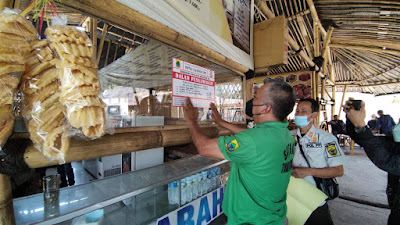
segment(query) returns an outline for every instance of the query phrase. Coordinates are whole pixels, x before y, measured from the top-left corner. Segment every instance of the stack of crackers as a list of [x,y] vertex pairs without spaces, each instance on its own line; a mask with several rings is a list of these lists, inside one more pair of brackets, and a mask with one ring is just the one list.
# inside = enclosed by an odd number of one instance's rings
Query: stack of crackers
[[100,91],[100,85],[97,72],[97,66],[93,59],[93,47],[91,42],[85,32],[79,31],[73,27],[55,25],[57,26],[51,26],[46,29],[45,34],[51,42],[50,46],[56,53],[59,60],[56,67],[59,69],[59,79],[61,83],[60,94],[60,100],[62,104],[66,106],[66,115],[69,122],[73,127],[80,129],[86,137],[92,138],[102,136],[105,132],[105,114],[104,110],[105,104],[98,96]]
[[28,120],[27,125],[30,134],[30,138],[36,148],[42,152],[46,157],[55,160],[64,160],[64,155],[68,149],[69,143],[68,133],[69,129],[63,111],[63,105],[59,102],[60,94],[58,76],[58,71],[56,67],[57,60],[54,56],[48,40],[36,40],[29,43],[31,50],[26,59],[26,71],[21,80],[20,90],[24,95],[21,112],[24,117]]
[[33,40],[36,36],[36,30],[26,19],[19,15],[15,14],[2,14],[0,17],[0,146],[4,145],[13,128],[14,120],[12,112],[14,93],[18,85],[20,76],[25,72],[25,55],[31,50],[27,40]]

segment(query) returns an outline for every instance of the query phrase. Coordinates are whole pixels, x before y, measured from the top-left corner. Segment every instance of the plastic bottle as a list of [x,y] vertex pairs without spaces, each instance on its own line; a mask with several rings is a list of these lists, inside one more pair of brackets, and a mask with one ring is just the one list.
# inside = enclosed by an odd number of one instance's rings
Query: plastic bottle
[[185,179],[187,179],[186,183],[187,181],[187,188],[186,186],[187,192],[187,202],[191,202],[192,201],[194,197],[193,196],[193,178],[194,177],[190,176]]
[[179,186],[177,181],[173,182],[168,184],[168,196],[169,204],[173,205],[178,204],[179,204]]
[[200,181],[201,179],[199,173],[198,173],[194,175],[194,186],[193,184],[194,188],[193,192],[194,194],[194,198],[197,199],[200,195]]
[[216,188],[220,187],[221,185],[221,178],[220,171],[220,167],[218,167],[220,166],[216,167],[216,174],[215,179],[216,185],[215,183]]
[[202,179],[201,186],[201,195],[205,195],[203,194],[207,193],[207,171],[202,171],[201,174]]
[[186,204],[187,200],[187,185],[186,178],[182,178],[184,179],[181,179],[181,205],[182,205]]
[[207,172],[207,192],[210,192],[212,189],[212,169],[208,169]]

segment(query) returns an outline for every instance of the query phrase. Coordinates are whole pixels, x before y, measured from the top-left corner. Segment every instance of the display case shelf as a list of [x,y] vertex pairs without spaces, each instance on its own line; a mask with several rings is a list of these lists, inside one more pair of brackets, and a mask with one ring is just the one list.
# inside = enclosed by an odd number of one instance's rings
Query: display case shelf
[[[17,225],[24,224],[55,224],[64,222],[85,214],[97,209],[101,209],[116,204],[120,204],[121,201],[150,191],[156,191],[158,187],[210,168],[226,163],[226,160],[219,160],[207,158],[197,155],[192,157],[171,162],[150,168],[132,172],[100,180],[94,181],[90,183],[60,189],[59,204],[51,207],[47,204],[44,204],[43,195],[38,194],[16,199],[14,199],[14,210]],[[123,207],[123,210],[115,210],[115,214],[120,213],[124,210],[130,210],[129,207]],[[165,194],[159,194],[155,193],[153,197],[165,198]],[[114,214],[110,213],[104,217],[106,220]],[[135,215],[128,212],[130,216]]]

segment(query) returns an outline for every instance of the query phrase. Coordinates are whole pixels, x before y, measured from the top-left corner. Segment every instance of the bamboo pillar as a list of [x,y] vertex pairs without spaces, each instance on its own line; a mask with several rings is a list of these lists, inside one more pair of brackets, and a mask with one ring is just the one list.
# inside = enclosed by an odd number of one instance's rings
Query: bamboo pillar
[[4,10],[6,7],[9,8],[13,8],[14,2],[14,0],[0,0],[0,10]]
[[344,88],[343,94],[340,107],[338,115],[338,118],[340,118],[341,113],[344,102],[345,96],[347,89],[347,85],[345,85]]
[[333,116],[335,115],[335,111],[336,99],[336,85],[333,85],[332,88],[332,100],[333,102],[331,110],[331,120],[333,120]]
[[97,55],[96,60],[97,58],[96,64],[98,65],[100,61],[102,50],[103,52],[104,40],[105,42],[105,37],[107,33],[108,24],[104,23],[102,31],[102,37],[101,35],[100,45],[97,51]]
[[0,175],[0,224],[3,225],[11,225],[15,224],[15,220],[13,206],[12,192],[10,180],[8,176],[1,174]]

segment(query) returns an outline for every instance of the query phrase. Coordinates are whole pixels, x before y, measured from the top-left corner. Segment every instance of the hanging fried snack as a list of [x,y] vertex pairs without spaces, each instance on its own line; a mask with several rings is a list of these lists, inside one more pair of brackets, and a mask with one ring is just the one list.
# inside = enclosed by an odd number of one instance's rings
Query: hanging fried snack
[[4,146],[4,145],[12,131],[14,123],[13,110],[14,94],[18,85],[21,76],[25,70],[25,58],[30,49],[28,41],[36,38],[36,31],[32,24],[23,17],[15,13],[9,12],[11,13],[2,12],[0,15],[0,146]]
[[58,79],[58,71],[56,67],[57,59],[55,59],[50,47],[50,42],[47,40],[35,41],[30,42],[31,50],[27,57],[26,66],[26,71],[22,77],[20,89],[23,94],[22,108],[21,112],[26,120],[29,133],[34,146],[48,158],[52,160],[58,160],[64,163],[64,157],[68,149],[70,140],[68,136],[69,127],[63,112],[63,107],[59,100],[60,92]]
[[57,66],[60,72],[59,79],[61,83],[60,90],[60,100],[62,104],[66,106],[66,115],[69,122],[73,127],[80,129],[86,137],[93,138],[102,136],[105,132],[105,114],[104,110],[105,106],[104,102],[98,97],[100,90],[100,84],[98,79],[97,66],[92,58],[93,54],[93,47],[91,42],[86,33],[80,31],[72,27],[56,25],[57,26],[51,26],[46,29],[45,34],[51,42],[50,47],[56,52],[59,59]]

